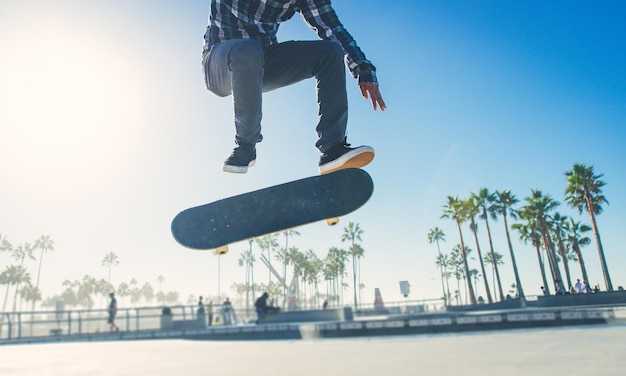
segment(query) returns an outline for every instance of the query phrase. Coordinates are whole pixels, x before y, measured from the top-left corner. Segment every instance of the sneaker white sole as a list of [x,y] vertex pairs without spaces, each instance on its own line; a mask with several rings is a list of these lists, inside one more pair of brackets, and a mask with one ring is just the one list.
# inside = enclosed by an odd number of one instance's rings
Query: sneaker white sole
[[351,168],[360,168],[369,164],[373,159],[375,154],[373,148],[369,146],[361,146],[344,154],[336,159],[323,165],[319,166],[320,174],[328,174],[342,169]]
[[224,164],[221,169],[225,172],[242,174],[247,173],[248,167],[250,167],[254,166],[256,160],[252,160],[248,165],[249,166],[237,166]]

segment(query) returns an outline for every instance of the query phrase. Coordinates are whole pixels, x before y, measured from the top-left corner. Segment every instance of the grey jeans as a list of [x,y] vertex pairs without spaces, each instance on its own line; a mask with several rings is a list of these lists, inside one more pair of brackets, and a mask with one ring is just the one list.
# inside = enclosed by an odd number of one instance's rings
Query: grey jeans
[[346,89],[346,77],[343,51],[340,45],[331,41],[294,41],[275,44],[265,48],[257,41],[248,39],[234,39],[214,45],[203,57],[203,64],[207,89],[216,95],[223,97],[233,94],[236,142],[256,143],[261,141],[262,93],[292,84],[308,78],[315,77],[318,108],[318,123],[316,127],[318,138],[316,146],[322,153],[334,144],[343,142],[346,134],[348,108]]

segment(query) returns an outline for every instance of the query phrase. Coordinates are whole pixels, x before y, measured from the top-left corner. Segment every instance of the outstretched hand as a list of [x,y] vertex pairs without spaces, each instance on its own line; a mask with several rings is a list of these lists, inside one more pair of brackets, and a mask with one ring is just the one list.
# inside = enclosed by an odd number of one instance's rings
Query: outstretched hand
[[359,86],[362,96],[366,99],[371,99],[373,109],[376,111],[378,107],[383,111],[386,109],[386,105],[379,90],[378,84],[372,83],[360,83]]

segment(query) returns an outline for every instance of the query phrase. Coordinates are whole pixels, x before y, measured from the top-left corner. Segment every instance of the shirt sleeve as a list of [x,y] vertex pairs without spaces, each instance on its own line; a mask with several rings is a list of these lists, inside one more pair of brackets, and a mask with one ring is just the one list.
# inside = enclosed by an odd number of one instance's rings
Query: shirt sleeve
[[376,70],[375,66],[368,60],[353,38],[340,22],[331,4],[330,0],[303,0],[300,11],[304,20],[318,35],[321,39],[334,41],[340,44],[345,52],[346,60],[346,64],[353,77],[358,78],[358,83],[377,83]]

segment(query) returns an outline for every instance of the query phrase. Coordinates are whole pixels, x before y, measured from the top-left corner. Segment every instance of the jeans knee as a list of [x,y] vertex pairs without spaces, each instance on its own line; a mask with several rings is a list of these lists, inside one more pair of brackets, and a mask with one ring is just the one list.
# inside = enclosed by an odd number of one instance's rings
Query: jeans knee
[[264,54],[262,46],[258,41],[249,39],[238,40],[237,44],[231,49],[229,59],[232,66],[263,66],[264,60]]
[[326,42],[326,48],[325,48],[328,58],[340,61],[343,66],[344,52],[340,44],[332,41],[324,41],[325,44]]

